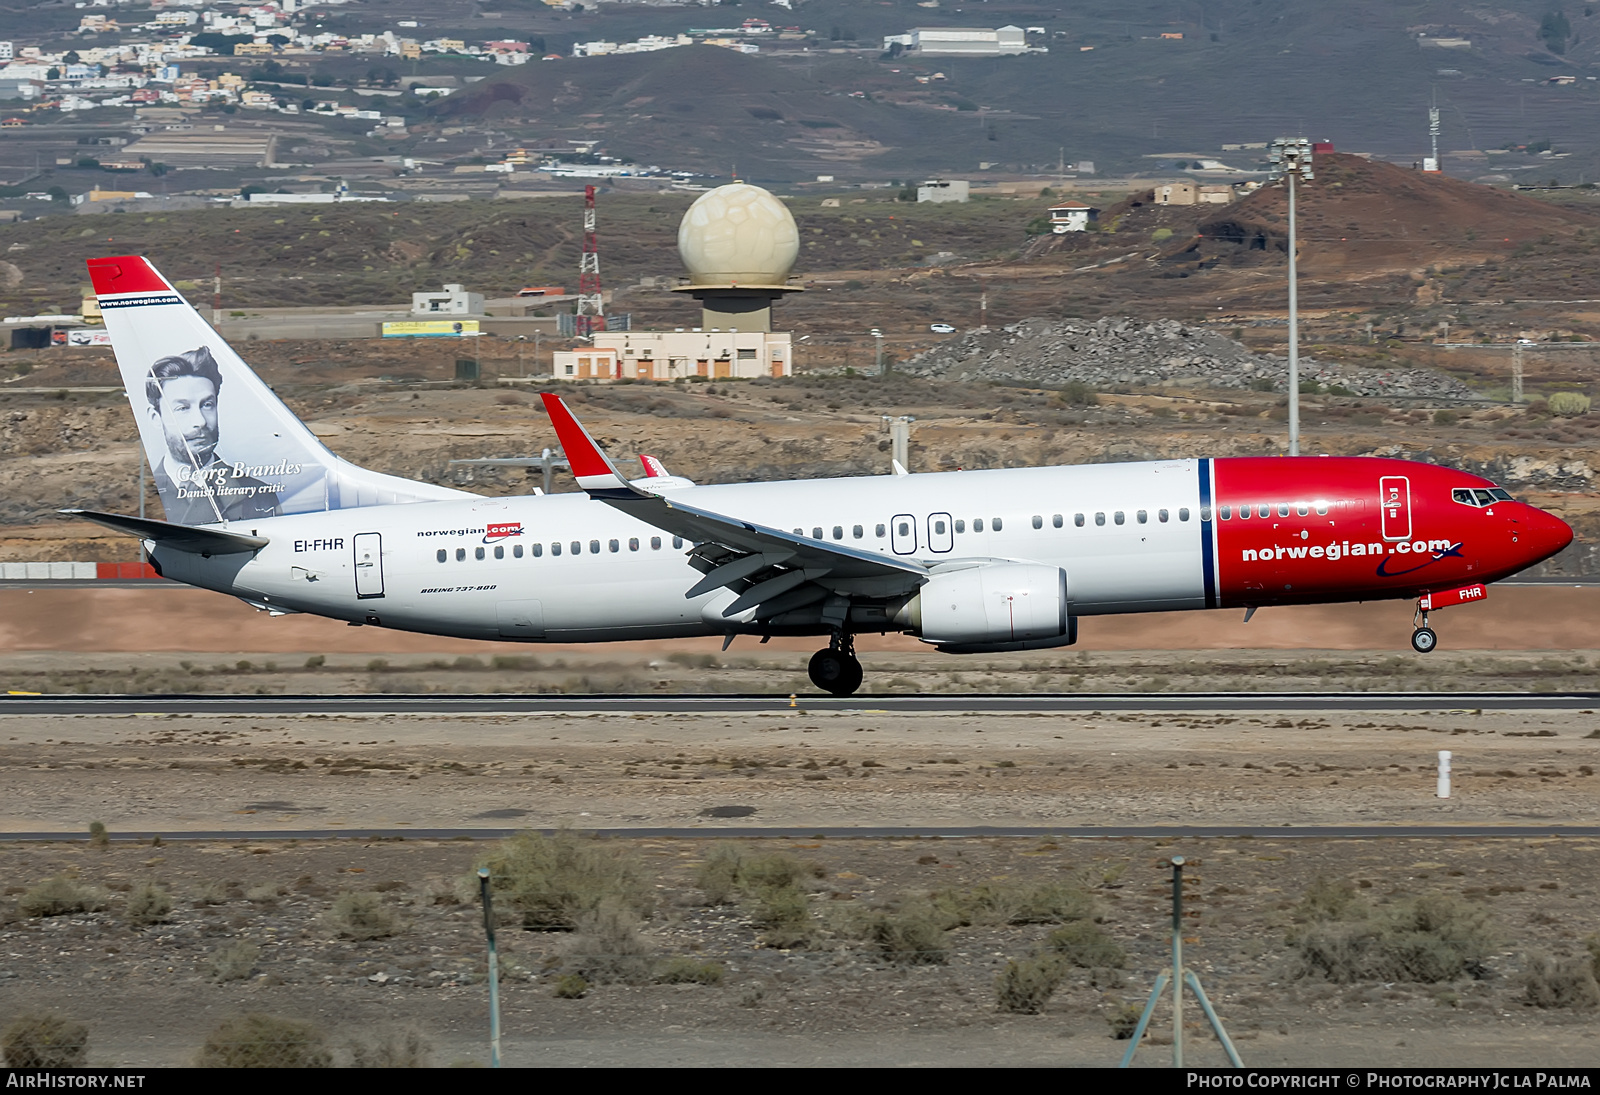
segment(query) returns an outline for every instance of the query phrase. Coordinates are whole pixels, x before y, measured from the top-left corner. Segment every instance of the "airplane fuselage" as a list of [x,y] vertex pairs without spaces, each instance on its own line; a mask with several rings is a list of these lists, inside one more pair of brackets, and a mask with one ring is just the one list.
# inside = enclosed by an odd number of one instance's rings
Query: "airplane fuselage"
[[[1514,502],[1479,476],[1430,465],[1374,458],[1227,458],[961,472],[693,487],[679,495],[699,508],[824,542],[911,560],[936,572],[979,563],[1019,561],[1062,569],[1073,616],[1411,597],[1501,579],[1563,548],[1572,534],[1565,524],[1530,505]],[[407,503],[238,521],[226,527],[271,541],[254,555],[199,555],[156,547],[152,559],[167,577],[232,594],[272,610],[304,612],[411,631],[478,639],[567,642],[679,637],[729,632],[826,633],[827,628],[775,619],[742,627],[721,616],[736,594],[725,587],[686,599],[701,574],[685,555],[693,546],[583,493]],[[855,631],[916,631],[892,599],[851,608]]]

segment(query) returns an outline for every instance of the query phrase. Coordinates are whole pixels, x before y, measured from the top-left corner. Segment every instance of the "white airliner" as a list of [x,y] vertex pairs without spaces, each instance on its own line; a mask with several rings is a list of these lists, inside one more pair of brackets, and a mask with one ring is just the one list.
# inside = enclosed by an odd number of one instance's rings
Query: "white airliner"
[[821,689],[848,695],[862,684],[853,635],[902,631],[951,653],[1022,651],[1071,645],[1081,617],[1117,613],[1415,597],[1420,618],[1412,643],[1422,653],[1437,643],[1427,612],[1485,596],[1485,585],[1556,553],[1573,538],[1567,525],[1474,475],[1417,463],[1369,458],[1186,460],[726,485],[694,485],[645,458],[646,476],[628,482],[556,396],[542,397],[583,494],[492,498],[361,469],[329,452],[145,259],[129,256],[90,260],[90,272],[168,520],[64,510],[139,537],[162,576],[235,596],[271,613],[310,613],[366,625],[485,640],[590,642],[714,635],[823,635],[831,641],[810,660],[810,677]]

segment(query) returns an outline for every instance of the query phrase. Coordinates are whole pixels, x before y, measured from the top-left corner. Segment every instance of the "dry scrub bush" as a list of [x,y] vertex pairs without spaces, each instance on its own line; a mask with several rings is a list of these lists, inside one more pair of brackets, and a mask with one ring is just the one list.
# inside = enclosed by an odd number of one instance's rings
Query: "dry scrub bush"
[[553,992],[556,997],[562,999],[580,999],[587,995],[589,984],[580,974],[566,974],[557,980]]
[[1554,960],[1548,957],[1535,955],[1530,957],[1521,979],[1523,1003],[1540,1008],[1567,1008],[1590,1009],[1600,1006],[1600,986],[1595,979],[1592,958]]
[[246,980],[253,974],[261,949],[259,945],[241,940],[220,949],[212,954],[203,964],[202,969],[211,980],[222,983],[238,980]]
[[600,908],[606,902],[625,907],[641,915],[650,909],[650,892],[635,861],[623,851],[595,839],[562,832],[551,838],[527,832],[506,841],[479,862],[489,869],[494,898],[519,914],[523,927],[533,930],[570,930],[577,927],[579,918]]
[[911,901],[892,911],[887,910],[870,913],[858,924],[857,933],[871,945],[885,961],[902,966],[946,964],[949,958],[949,948],[945,938],[946,929],[953,926],[947,915],[927,901]]
[[166,920],[173,909],[173,900],[165,889],[151,882],[144,882],[134,887],[126,900],[126,914],[130,923],[138,927],[146,927]]
[[1126,953],[1101,926],[1088,919],[1070,923],[1052,932],[1045,940],[1045,947],[1064,961],[1076,967],[1099,969],[1120,969],[1126,964]]
[[697,872],[696,882],[711,904],[724,904],[736,896],[748,903],[751,921],[763,931],[763,939],[768,945],[780,948],[802,947],[814,937],[815,925],[807,897],[807,883],[825,874],[821,866],[781,853],[753,855],[735,845],[717,848]]
[[650,980],[653,964],[651,948],[637,931],[638,914],[629,906],[607,900],[597,908],[579,913],[576,932],[569,943],[568,959],[588,982],[595,984],[619,983],[640,984]]
[[210,1034],[196,1059],[195,1066],[205,1068],[331,1068],[332,1058],[325,1035],[312,1023],[261,1014],[247,1014],[224,1022]]
[[1546,402],[1551,413],[1560,416],[1575,417],[1589,413],[1591,406],[1590,396],[1575,392],[1558,392],[1552,394]]
[[422,1033],[414,1028],[377,1030],[364,1037],[350,1037],[344,1045],[350,1056],[351,1068],[431,1068],[432,1045]]
[[25,892],[18,902],[18,910],[28,917],[47,917],[104,909],[104,899],[98,890],[62,875],[56,875],[39,883]]
[[0,1032],[0,1046],[5,1064],[12,1068],[84,1068],[87,1056],[88,1026],[53,1013],[28,1012],[17,1017]]
[[1009,961],[1006,967],[996,978],[997,1005],[1001,1011],[1019,1014],[1038,1014],[1059,986],[1065,975],[1065,964],[1057,957],[1046,955]]
[[1096,910],[1093,896],[1083,886],[1057,882],[1020,883],[999,882],[983,884],[968,890],[942,891],[933,895],[934,904],[948,914],[954,922],[952,926],[993,926],[1060,923],[1092,918]]
[[1299,952],[1302,976],[1320,976],[1340,984],[1366,980],[1432,983],[1453,980],[1464,975],[1481,976],[1484,962],[1496,945],[1497,935],[1487,908],[1452,895],[1428,894],[1375,909],[1341,885],[1315,883],[1300,906],[1300,913],[1313,922],[1292,932],[1289,941]]
[[657,971],[654,978],[656,983],[667,984],[697,984],[709,986],[719,984],[724,975],[724,968],[718,963],[685,956],[676,956],[663,963]]
[[379,894],[372,892],[345,892],[336,899],[328,915],[329,921],[342,937],[359,941],[366,941],[389,937],[401,931],[400,917],[384,904]]

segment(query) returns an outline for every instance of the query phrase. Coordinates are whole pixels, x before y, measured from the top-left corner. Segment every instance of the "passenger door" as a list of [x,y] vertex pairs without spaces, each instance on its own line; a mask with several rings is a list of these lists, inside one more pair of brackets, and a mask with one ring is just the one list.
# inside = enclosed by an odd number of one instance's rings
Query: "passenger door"
[[381,536],[377,533],[363,533],[354,535],[354,555],[356,595],[358,599],[382,598],[384,594],[384,584],[382,566]]
[[1396,541],[1410,539],[1412,527],[1408,478],[1403,476],[1386,476],[1380,478],[1380,518],[1382,538],[1386,541]]

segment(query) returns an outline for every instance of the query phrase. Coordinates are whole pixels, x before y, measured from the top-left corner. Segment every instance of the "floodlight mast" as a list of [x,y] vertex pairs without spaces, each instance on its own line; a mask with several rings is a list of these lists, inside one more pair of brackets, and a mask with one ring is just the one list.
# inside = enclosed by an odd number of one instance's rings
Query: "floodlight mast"
[[1299,394],[1296,200],[1296,177],[1309,181],[1314,178],[1311,144],[1307,138],[1277,138],[1269,144],[1269,162],[1271,166],[1271,182],[1287,177],[1289,238],[1288,243],[1288,402],[1289,456],[1299,456]]

